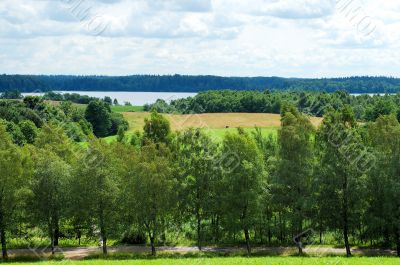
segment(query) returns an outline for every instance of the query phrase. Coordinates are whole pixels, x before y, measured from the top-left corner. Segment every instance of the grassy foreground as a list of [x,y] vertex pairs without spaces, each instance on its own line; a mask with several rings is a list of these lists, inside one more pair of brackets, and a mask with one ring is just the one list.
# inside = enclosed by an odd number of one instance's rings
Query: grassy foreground
[[[307,257],[265,257],[255,258],[235,257],[233,258],[205,258],[165,259],[143,260],[98,260],[76,261],[45,262],[39,263],[44,265],[57,264],[98,265],[115,265],[113,264],[123,265],[187,265],[248,265],[274,264],[279,265],[343,265],[393,265],[400,264],[400,258],[386,258],[382,257],[366,258],[352,257],[354,258],[334,257],[313,258]],[[32,264],[39,264],[37,263],[12,263],[15,264],[27,265]]]

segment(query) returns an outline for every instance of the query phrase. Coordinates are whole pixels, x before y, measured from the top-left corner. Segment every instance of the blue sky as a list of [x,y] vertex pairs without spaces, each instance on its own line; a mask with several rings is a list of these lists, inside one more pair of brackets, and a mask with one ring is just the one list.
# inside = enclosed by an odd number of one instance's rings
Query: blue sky
[[370,75],[400,76],[400,1],[390,0],[217,0],[0,0],[0,73],[39,74],[93,74],[116,75],[143,74],[206,74],[230,76],[331,77],[335,76]]

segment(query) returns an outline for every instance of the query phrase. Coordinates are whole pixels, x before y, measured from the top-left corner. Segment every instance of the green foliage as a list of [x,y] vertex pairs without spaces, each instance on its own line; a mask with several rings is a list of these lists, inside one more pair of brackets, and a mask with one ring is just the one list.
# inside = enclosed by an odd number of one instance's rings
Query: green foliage
[[168,142],[171,131],[171,129],[169,121],[162,115],[157,113],[158,112],[152,111],[150,119],[145,118],[144,133],[143,137],[145,141],[151,141],[157,143],[166,143]]
[[[111,242],[119,242],[122,238],[127,243],[150,242],[153,254],[158,245],[195,244],[199,247],[213,245],[221,246],[246,244],[249,253],[252,245],[294,246],[293,237],[299,243],[317,242],[347,247],[350,255],[350,245],[398,248],[400,253],[399,226],[399,194],[400,126],[395,115],[380,115],[375,122],[359,123],[352,107],[346,104],[338,111],[331,109],[325,115],[322,125],[316,131],[307,116],[289,104],[281,104],[281,128],[273,134],[268,135],[261,129],[231,131],[223,136],[223,142],[216,141],[205,131],[195,128],[173,134],[166,118],[154,111],[146,122],[144,134],[136,133],[128,141],[128,135],[123,137],[124,127],[119,130],[120,142],[110,143],[85,134],[89,142],[85,144],[76,144],[74,135],[82,131],[86,121],[81,110],[77,110],[69,103],[64,103],[59,107],[50,106],[43,102],[29,103],[0,101],[0,110],[7,119],[0,123],[0,230],[5,232],[0,237],[4,238],[3,249],[9,241],[14,246],[77,245],[81,238],[87,243],[102,239],[104,254]],[[34,121],[26,118],[24,110],[29,110],[43,117],[43,123],[36,130]],[[18,145],[13,142],[13,132],[19,129],[25,141],[33,144]],[[336,93],[336,97],[347,101],[346,93]],[[302,100],[301,107],[306,108],[308,100]],[[305,231],[311,234],[300,238],[299,234]],[[17,120],[8,115],[18,113]],[[50,238],[41,241],[41,236]],[[26,108],[34,104],[34,109]]]
[[85,225],[84,220],[91,225],[98,227],[102,239],[103,247],[103,252],[107,253],[107,241],[109,237],[113,232],[116,227],[116,221],[118,217],[118,210],[117,201],[120,195],[121,184],[119,161],[114,154],[114,149],[101,140],[92,140],[88,148],[87,153],[83,158],[83,165],[80,161],[76,161],[75,172],[73,182],[71,186],[71,194],[74,202],[73,213],[73,218],[77,221],[79,225]]
[[[313,161],[313,141],[314,129],[309,119],[292,107],[287,107],[282,109],[282,126],[278,133],[279,154],[277,164],[276,174],[271,180],[272,192],[274,195],[274,203],[280,210],[281,213],[287,215],[292,230],[297,234],[303,233],[305,220],[309,214],[308,205],[311,188]],[[302,252],[302,248],[299,244],[299,251]]]
[[268,91],[261,92],[257,91],[242,91],[224,90],[222,91],[213,91],[201,92],[192,98],[180,99],[173,101],[169,104],[162,102],[158,102],[153,105],[146,106],[148,110],[155,109],[159,112],[166,113],[172,113],[177,112],[186,114],[195,113],[228,113],[233,112],[242,113],[281,113],[286,107],[291,106],[297,108],[303,113],[320,117],[332,110],[338,111],[346,105],[350,105],[358,120],[374,121],[380,115],[386,115],[398,112],[398,106],[400,102],[400,94],[380,96],[371,96],[367,95],[353,96],[344,91],[339,91],[330,94],[321,92],[287,91],[276,91],[272,92]]
[[118,142],[122,142],[124,140],[125,136],[125,132],[123,128],[121,126],[118,130],[117,136],[117,140]]
[[178,168],[178,178],[181,186],[180,191],[181,210],[184,214],[183,219],[189,220],[193,218],[196,219],[197,235],[197,246],[201,249],[203,238],[203,222],[212,216],[212,213],[214,204],[212,199],[215,195],[215,184],[217,181],[216,177],[215,159],[218,159],[217,146],[212,142],[211,138],[200,129],[188,129],[177,136],[175,144],[174,154]]
[[379,237],[383,232],[384,246],[389,247],[396,244],[399,248],[400,236],[400,195],[399,191],[400,187],[400,181],[399,176],[400,168],[399,164],[400,158],[400,125],[395,116],[380,116],[375,123],[371,125],[368,129],[369,138],[371,142],[376,160],[367,183],[368,199],[367,214],[365,215],[367,226],[366,234],[375,237]]
[[12,142],[4,126],[0,123],[0,235],[3,252],[3,258],[7,260],[6,243],[6,232],[10,227],[16,223],[15,217],[18,217],[17,210],[21,210],[21,205],[23,201],[24,189],[26,186],[26,182],[24,179],[24,170],[29,170],[29,166],[25,163],[22,151],[16,146]]
[[173,177],[173,173],[169,157],[169,150],[163,145],[150,144],[143,147],[141,151],[140,156],[135,169],[135,173],[131,172],[128,176],[127,183],[124,194],[127,203],[126,208],[136,219],[138,223],[142,226],[150,240],[153,256],[156,252],[155,247],[156,240],[165,227],[164,225],[167,218],[172,212],[177,203],[176,196],[176,182]]
[[119,127],[126,131],[129,127],[128,122],[124,119],[122,115],[118,113],[112,113],[111,110],[110,105],[101,101],[95,100],[90,102],[85,112],[85,117],[88,122],[92,125],[94,134],[98,137],[104,137],[117,134]]
[[349,241],[349,233],[350,229],[354,229],[355,225],[359,223],[363,207],[360,195],[363,191],[363,187],[364,183],[363,179],[368,168],[363,168],[363,157],[367,152],[360,136],[353,114],[348,107],[339,112],[333,112],[328,114],[325,118],[318,132],[317,141],[320,162],[321,166],[317,172],[315,178],[319,204],[318,206],[322,219],[326,221],[326,226],[332,229],[341,229],[343,234],[344,241],[347,251],[347,255],[351,255]]
[[246,241],[248,253],[251,253],[250,245],[249,228],[254,224],[260,202],[261,194],[266,187],[267,181],[263,161],[263,157],[257,146],[253,138],[242,130],[238,130],[238,134],[227,134],[223,141],[222,153],[224,159],[229,158],[232,159],[227,161],[221,160],[223,172],[223,182],[225,189],[223,197],[225,207],[229,207],[229,211],[223,214],[227,214],[228,228],[230,225],[234,229],[239,227],[243,230]]
[[37,136],[38,132],[38,130],[36,126],[33,122],[29,120],[24,120],[26,121],[23,121],[19,124],[20,128],[21,131],[24,136],[25,139],[28,144],[33,144]]
[[1,124],[6,127],[7,132],[9,133],[14,144],[16,144],[22,146],[26,143],[26,140],[24,135],[22,132],[20,127],[14,123],[13,122],[9,122],[4,120],[0,120],[0,124]]
[[122,129],[124,132],[128,130],[129,129],[129,125],[127,121],[124,118],[122,114],[118,113],[111,113],[111,126],[110,130],[109,135],[114,135],[118,134],[119,129]]
[[0,94],[0,99],[20,99],[22,98],[22,94],[18,90],[15,90],[11,91],[6,91]]
[[20,145],[31,144],[35,141],[36,136],[40,130],[44,123],[51,123],[63,128],[67,133],[70,138],[77,142],[84,141],[92,134],[92,129],[90,124],[85,118],[83,110],[77,108],[69,102],[62,102],[59,107],[48,104],[37,97],[32,97],[28,98],[25,98],[25,102],[14,101],[8,100],[0,101],[0,119],[3,119],[2,123],[6,124],[8,130],[11,134],[14,142]]
[[29,204],[31,209],[32,219],[40,226],[44,226],[48,232],[48,235],[51,241],[51,247],[54,255],[54,253],[56,230],[59,228],[61,219],[65,216],[66,210],[66,202],[68,195],[68,183],[70,182],[71,174],[70,166],[58,156],[56,154],[46,150],[33,150],[34,169],[31,189],[32,191],[32,197]]
[[88,104],[92,101],[94,100],[98,100],[97,98],[86,96],[88,95],[82,95],[75,93],[66,93],[64,94],[52,92],[48,92],[44,94],[43,99],[45,100],[60,101],[71,102],[79,104]]
[[104,137],[108,136],[112,125],[111,118],[110,110],[105,103],[95,100],[96,101],[91,101],[88,106],[85,113],[85,117],[92,126],[93,128],[93,133],[98,137]]

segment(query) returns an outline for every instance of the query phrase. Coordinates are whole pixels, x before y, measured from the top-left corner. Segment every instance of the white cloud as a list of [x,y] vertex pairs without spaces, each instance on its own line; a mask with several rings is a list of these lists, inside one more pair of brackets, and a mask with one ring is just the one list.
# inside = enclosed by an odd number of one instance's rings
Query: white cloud
[[[78,0],[1,0],[0,5],[0,72],[10,73],[95,74],[174,73],[193,74],[243,75],[320,76],[337,76],[361,74],[376,75],[399,75],[396,70],[400,64],[398,48],[400,44],[400,23],[397,18],[400,14],[400,5],[398,1],[353,0],[351,8],[343,11],[343,0],[155,0],[85,0],[78,6]],[[370,35],[360,33],[360,23],[367,16],[376,27]]]

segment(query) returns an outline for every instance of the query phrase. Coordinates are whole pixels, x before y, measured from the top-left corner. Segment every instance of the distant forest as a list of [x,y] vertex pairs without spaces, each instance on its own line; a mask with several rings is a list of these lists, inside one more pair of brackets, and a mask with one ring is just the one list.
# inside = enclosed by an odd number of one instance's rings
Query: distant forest
[[18,90],[22,92],[30,92],[39,91],[43,92],[52,91],[129,91],[152,92],[198,92],[212,90],[223,90],[227,89],[236,90],[256,90],[260,91],[269,90],[287,90],[318,91],[333,92],[339,90],[345,90],[350,93],[395,93],[400,92],[400,78],[384,77],[358,77],[315,79],[283,78],[279,77],[230,77],[208,76],[166,75],[165,76],[153,75],[111,76],[61,76],[27,75],[0,75],[0,92],[14,90]]

